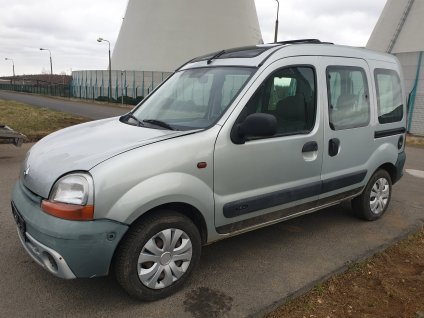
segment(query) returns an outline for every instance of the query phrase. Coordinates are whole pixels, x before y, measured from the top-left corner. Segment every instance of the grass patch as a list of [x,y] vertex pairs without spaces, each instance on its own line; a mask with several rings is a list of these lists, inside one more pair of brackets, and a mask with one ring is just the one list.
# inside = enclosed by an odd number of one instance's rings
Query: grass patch
[[0,100],[0,124],[4,124],[10,127],[14,130],[27,136],[26,142],[32,142],[37,141],[51,133],[64,128],[89,121],[90,119],[67,113],[51,110],[47,108],[34,107],[29,105],[13,101],[5,100]]
[[365,261],[349,266],[349,270],[342,274],[337,275],[325,282],[316,286],[310,291],[304,295],[292,300],[266,316],[266,318],[283,318],[322,317],[326,318],[355,317],[379,318],[384,317],[424,317],[424,228],[418,233],[413,235]]
[[411,135],[408,134],[406,138],[406,144],[410,146],[420,147],[424,147],[424,137],[417,136]]

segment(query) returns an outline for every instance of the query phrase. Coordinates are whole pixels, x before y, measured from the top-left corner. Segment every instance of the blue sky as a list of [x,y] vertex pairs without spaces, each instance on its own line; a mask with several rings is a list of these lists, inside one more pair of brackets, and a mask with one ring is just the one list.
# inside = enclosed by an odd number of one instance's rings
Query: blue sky
[[[95,40],[100,37],[110,40],[113,46],[117,38],[122,20],[124,16],[127,0],[35,0],[0,0],[0,71],[0,76],[8,76],[12,74],[12,62],[4,60],[6,57],[14,59],[16,74],[32,74],[50,70],[48,51],[39,51],[40,46],[52,50],[54,73],[65,72],[70,75],[71,70],[90,69],[105,69],[107,65],[107,47],[105,43],[99,43]],[[359,46],[365,46],[383,8],[386,0],[350,0],[346,1],[334,0],[280,0],[280,17],[279,40],[302,38],[315,38],[340,44]],[[277,5],[275,0],[255,0],[264,42],[272,42]]]

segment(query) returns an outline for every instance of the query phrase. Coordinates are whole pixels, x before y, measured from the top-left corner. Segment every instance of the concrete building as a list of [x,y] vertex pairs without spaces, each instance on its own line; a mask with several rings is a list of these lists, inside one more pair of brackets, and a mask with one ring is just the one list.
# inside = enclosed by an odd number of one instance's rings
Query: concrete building
[[[139,96],[146,96],[151,90],[155,88],[177,68],[192,58],[224,49],[263,43],[254,0],[128,0],[126,12],[112,56],[112,96],[115,100],[121,96],[129,96],[135,98]],[[109,76],[107,71],[76,71],[72,73],[73,79],[72,93],[76,97],[94,99],[100,96],[108,96]]]
[[129,0],[126,12],[115,47],[113,51],[112,64],[114,69],[127,70],[171,72],[191,58],[227,48],[259,44],[263,42],[261,34],[254,0]]
[[406,90],[409,95],[408,116],[408,131],[414,134],[424,136],[424,65],[423,61],[424,41],[424,0],[388,0],[367,44],[367,48],[396,55],[402,65],[406,82]]

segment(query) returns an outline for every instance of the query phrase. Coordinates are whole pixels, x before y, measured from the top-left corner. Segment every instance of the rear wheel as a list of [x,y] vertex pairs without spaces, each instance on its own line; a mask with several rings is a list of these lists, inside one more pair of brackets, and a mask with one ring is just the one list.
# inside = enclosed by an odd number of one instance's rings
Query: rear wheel
[[131,295],[141,300],[152,301],[166,297],[180,289],[196,267],[200,258],[201,248],[201,240],[198,228],[186,217],[173,211],[159,211],[133,225],[120,245],[115,258],[115,274],[120,285]]
[[352,200],[352,207],[356,215],[361,218],[366,220],[373,221],[379,219],[386,211],[391,198],[392,184],[390,175],[387,171],[381,169],[374,174],[369,181],[362,194]]

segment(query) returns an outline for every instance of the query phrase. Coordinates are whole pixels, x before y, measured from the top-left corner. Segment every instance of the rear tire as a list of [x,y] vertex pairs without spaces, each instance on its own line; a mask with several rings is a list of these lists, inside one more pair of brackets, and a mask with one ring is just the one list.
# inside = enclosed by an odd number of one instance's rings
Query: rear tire
[[168,296],[180,289],[189,278],[199,262],[201,251],[201,237],[197,228],[190,219],[173,211],[161,210],[133,224],[119,246],[114,259],[115,274],[118,282],[128,294],[142,301],[154,301]]
[[354,212],[358,217],[370,221],[378,220],[385,212],[390,202],[392,189],[392,183],[390,175],[386,170],[381,169],[376,171],[369,181],[362,194],[352,200],[352,207]]

